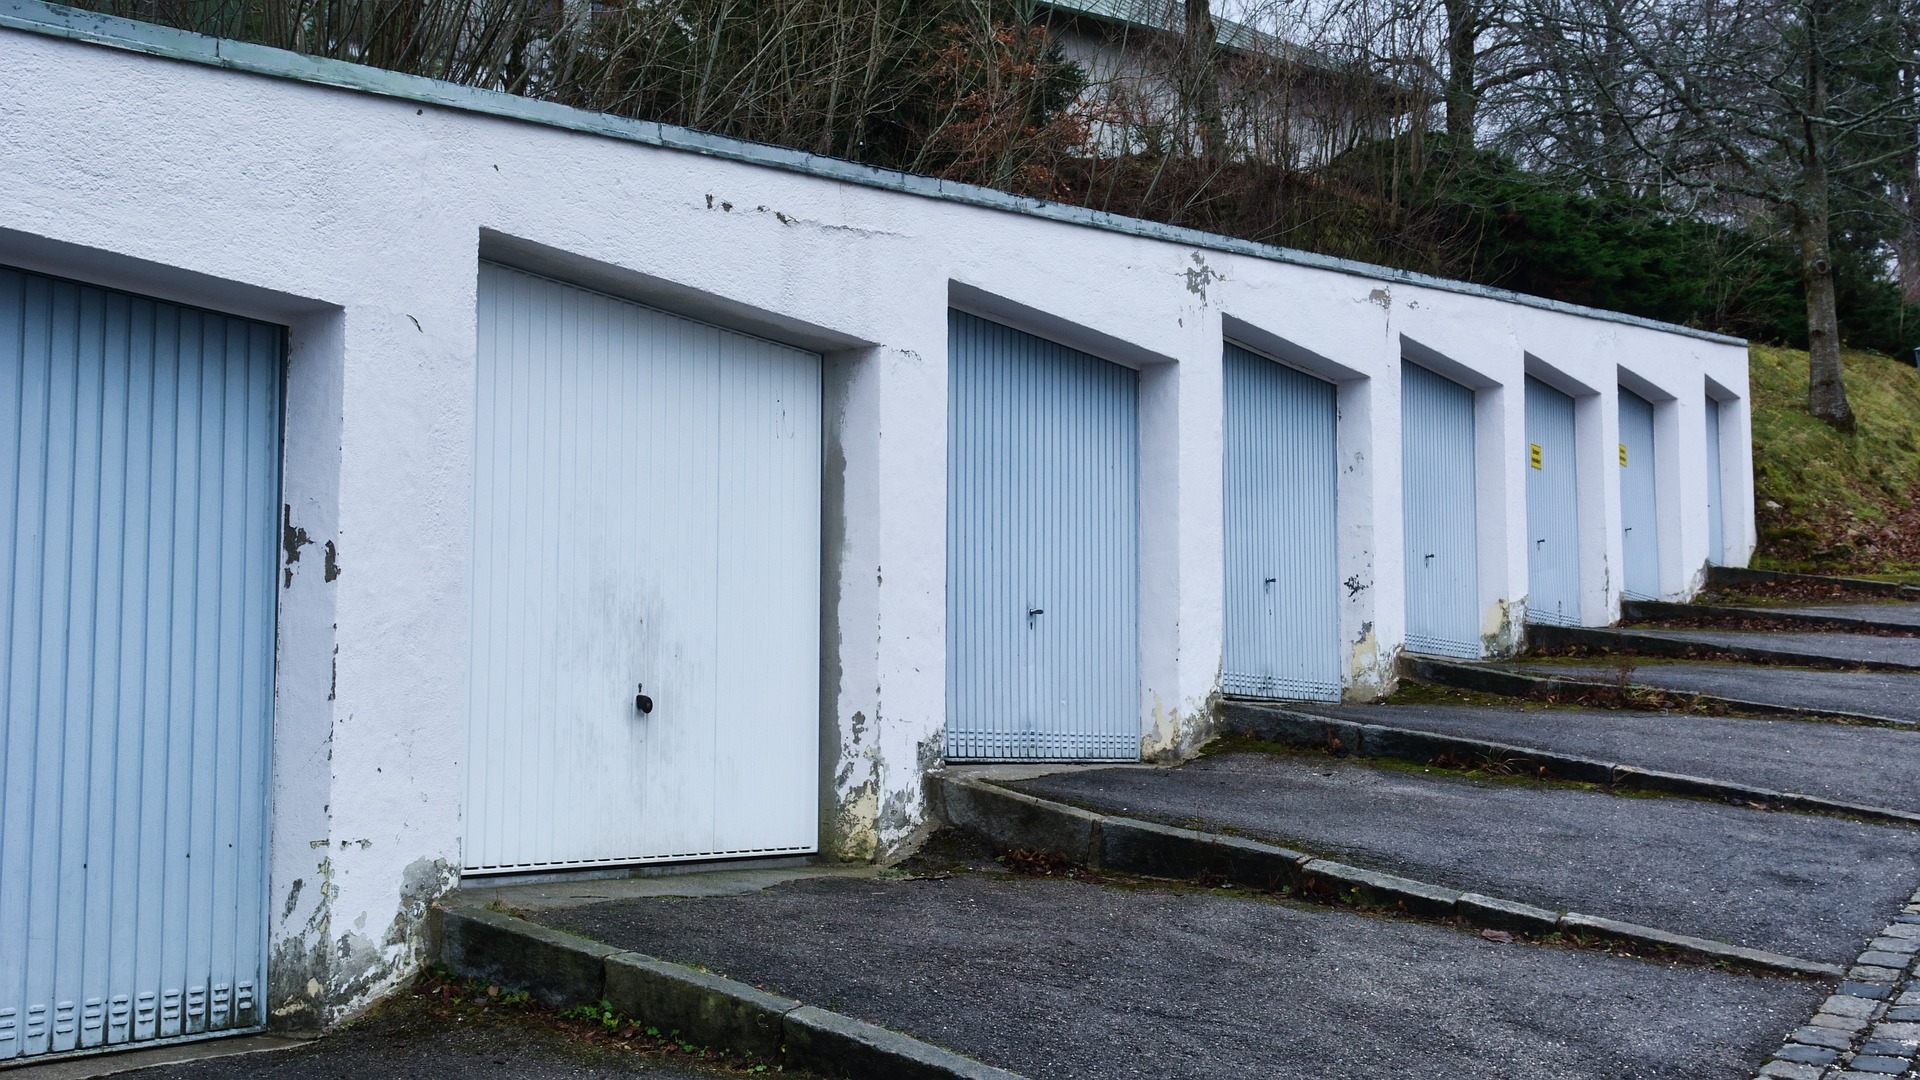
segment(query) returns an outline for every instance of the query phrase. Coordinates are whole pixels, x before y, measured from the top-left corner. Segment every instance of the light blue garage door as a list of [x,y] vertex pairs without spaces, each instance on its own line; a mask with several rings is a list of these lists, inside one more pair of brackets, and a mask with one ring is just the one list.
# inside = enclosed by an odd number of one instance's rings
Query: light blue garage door
[[263,1024],[268,761],[273,678],[282,338],[272,326],[0,268],[0,688],[0,1061],[256,1028]]
[[1406,643],[1412,651],[1458,657],[1478,657],[1481,653],[1478,612],[1474,391],[1410,362],[1402,364],[1402,475],[1406,593]]
[[1619,458],[1624,571],[1623,595],[1630,599],[1657,600],[1660,596],[1658,511],[1653,404],[1623,388],[1619,392],[1619,417],[1620,437]]
[[1137,760],[1139,753],[1137,633],[1137,373],[1072,349],[957,311],[950,316],[947,627],[947,758],[958,760],[1037,759]]
[[1721,436],[1721,402],[1710,397],[1706,401],[1706,464],[1708,497],[1709,561],[1716,565],[1724,565],[1726,561],[1724,533],[1724,517]]
[[1341,693],[1336,541],[1336,386],[1230,344],[1225,346],[1224,429],[1225,638],[1222,689],[1226,694],[1277,699],[1339,701]]
[[1575,466],[1575,408],[1573,398],[1530,376],[1526,380],[1525,414],[1528,440],[1527,513],[1529,532],[1529,590],[1527,617],[1530,621],[1572,626],[1580,623],[1577,474]]

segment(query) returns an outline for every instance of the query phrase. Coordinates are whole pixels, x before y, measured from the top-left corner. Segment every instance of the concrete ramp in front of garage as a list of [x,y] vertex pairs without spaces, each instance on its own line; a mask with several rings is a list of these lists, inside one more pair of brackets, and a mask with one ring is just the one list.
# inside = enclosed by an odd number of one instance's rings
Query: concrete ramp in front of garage
[[1534,624],[1528,631],[1529,648],[1535,653],[1592,652],[1686,659],[1711,659],[1836,669],[1903,671],[1920,670],[1920,638],[1885,634],[1760,630],[1566,627]]
[[[1301,740],[1299,717],[1333,718],[1360,727],[1369,747],[1349,747],[1366,756],[1408,757],[1423,762],[1442,752],[1515,758],[1517,752],[1582,759],[1618,770],[1665,771],[1743,788],[1764,802],[1762,792],[1791,793],[1840,805],[1876,807],[1920,817],[1920,732],[1883,726],[1847,725],[1801,720],[1523,704],[1435,704],[1383,705],[1292,705],[1280,709],[1238,704],[1231,710],[1247,731],[1283,741],[1325,745],[1325,732],[1311,730]],[[1414,733],[1434,736],[1443,743],[1422,740],[1402,751]],[[1570,777],[1575,772],[1549,763],[1549,772]],[[1369,738],[1368,727],[1390,736]]]
[[1828,993],[1823,983],[1529,942],[1520,937],[1292,902],[1270,895],[1087,872],[1042,860],[1003,858],[949,830],[912,861],[883,877],[811,878],[732,897],[624,899],[526,913],[530,918],[613,947],[659,956],[896,1030],[1038,1080],[1209,1080],[1227,1075],[1301,1079],[1469,1076],[1491,1080],[1578,1080],[1598,1076],[1746,1080],[1783,1034],[1801,1021]]
[[1611,919],[1827,963],[1844,964],[1902,905],[1920,879],[1920,829],[1793,813],[1777,813],[1689,798],[1626,796],[1600,788],[1420,765],[1386,766],[1322,754],[1234,752],[1171,769],[1079,769],[1010,784],[1016,791],[1049,801],[1204,832],[1264,841],[1332,860],[1447,888]]

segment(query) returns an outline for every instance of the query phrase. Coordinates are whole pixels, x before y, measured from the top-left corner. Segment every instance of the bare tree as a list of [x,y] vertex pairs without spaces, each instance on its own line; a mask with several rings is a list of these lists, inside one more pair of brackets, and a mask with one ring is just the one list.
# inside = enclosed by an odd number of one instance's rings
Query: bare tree
[[1858,200],[1883,197],[1885,171],[1912,153],[1913,133],[1920,116],[1913,91],[1900,78],[1907,0],[1529,0],[1543,47],[1557,48],[1551,64],[1558,78],[1578,81],[1578,93],[1540,101],[1541,123],[1550,136],[1542,156],[1595,177],[1684,200],[1694,213],[1737,221],[1768,213],[1782,218],[1800,254],[1811,355],[1808,410],[1847,432],[1855,425],[1842,380],[1832,244],[1836,201],[1842,196]]

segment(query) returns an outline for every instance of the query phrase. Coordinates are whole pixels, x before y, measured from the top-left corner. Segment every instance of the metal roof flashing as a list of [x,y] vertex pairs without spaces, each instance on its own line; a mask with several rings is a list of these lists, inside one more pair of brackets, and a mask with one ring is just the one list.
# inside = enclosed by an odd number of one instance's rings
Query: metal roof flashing
[[933,178],[652,122],[587,111],[569,106],[156,25],[37,0],[0,0],[0,27],[265,76],[407,100],[772,168],[847,183],[958,203],[1370,279],[1480,297],[1732,345],[1746,345],[1745,339],[1611,311],[1591,308],[1479,285],[1306,252]]

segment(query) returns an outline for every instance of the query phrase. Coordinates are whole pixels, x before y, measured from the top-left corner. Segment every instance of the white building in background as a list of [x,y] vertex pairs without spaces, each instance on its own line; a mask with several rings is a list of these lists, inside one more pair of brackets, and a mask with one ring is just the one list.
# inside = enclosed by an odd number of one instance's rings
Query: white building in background
[[[0,416],[0,710],[0,1060],[337,1018],[398,983],[419,959],[426,906],[462,878],[772,855],[888,858],[927,825],[921,778],[946,760],[981,758],[1169,759],[1203,742],[1219,695],[1368,699],[1389,690],[1403,648],[1476,656],[1512,652],[1530,610],[1593,625],[1616,618],[1623,586],[1685,598],[1712,559],[1741,564],[1754,547],[1746,348],[1734,339],[39,4],[0,3]],[[1625,553],[1628,527],[1655,533],[1642,563]]]
[[[1299,168],[1316,168],[1371,140],[1389,137],[1412,103],[1403,88],[1344,63],[1333,56],[1222,15],[1217,3],[1212,14],[1216,30],[1211,56],[1221,101],[1225,143],[1233,154]],[[1193,124],[1179,93],[1181,62],[1186,50],[1186,5],[1176,0],[1040,0],[1035,19],[1088,78],[1079,105],[1089,121],[1092,145],[1104,156],[1182,152],[1180,141]]]

